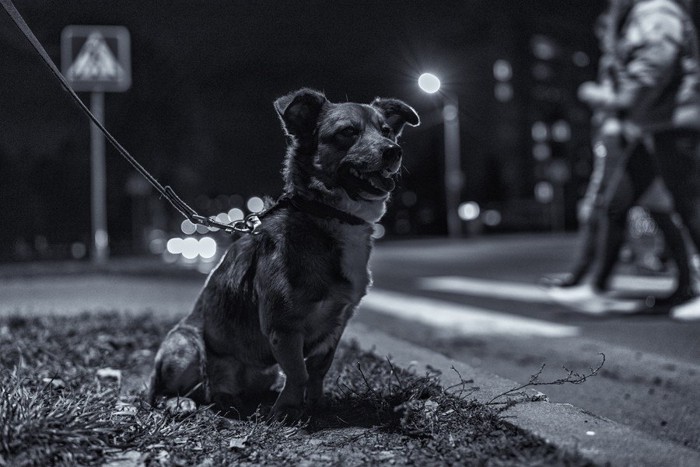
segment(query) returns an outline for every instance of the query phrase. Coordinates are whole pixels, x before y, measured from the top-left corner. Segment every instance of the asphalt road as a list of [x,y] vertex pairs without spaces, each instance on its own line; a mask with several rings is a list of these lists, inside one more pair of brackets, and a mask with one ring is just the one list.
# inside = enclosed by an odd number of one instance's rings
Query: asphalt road
[[[605,363],[597,374],[581,384],[543,385],[537,388],[553,401],[566,402],[673,442],[700,450],[700,321],[674,321],[667,315],[593,314],[553,302],[537,282],[543,274],[564,272],[571,261],[575,244],[574,235],[544,235],[485,237],[454,242],[422,241],[385,244],[376,249],[373,259],[374,289],[366,299],[356,319],[399,337],[439,351],[453,358],[524,384],[545,365],[538,381],[550,383],[567,376],[570,370],[585,375],[600,364],[605,354]],[[674,285],[670,275],[640,276],[621,266],[612,287],[625,296],[644,296],[649,291],[662,295]],[[393,308],[390,299],[400,303]]]
[[[664,315],[646,316],[584,313],[551,301],[546,292],[536,284],[542,274],[563,272],[570,261],[575,243],[573,235],[539,235],[468,238],[460,241],[430,240],[379,243],[372,256],[374,285],[354,319],[375,328],[524,384],[545,365],[538,381],[546,383],[566,377],[570,370],[585,375],[605,361],[598,374],[581,384],[543,385],[537,388],[555,402],[567,402],[594,413],[700,451],[700,341],[700,321],[675,321]],[[0,267],[0,314],[76,313],[85,310],[147,310],[178,317],[189,311],[204,280],[204,274],[169,274],[176,266],[164,265],[150,269],[131,264],[108,273],[77,273],[73,269],[44,267],[24,275],[22,266]],[[673,280],[668,276],[643,277],[624,273],[613,285],[618,289],[635,293],[670,290]]]

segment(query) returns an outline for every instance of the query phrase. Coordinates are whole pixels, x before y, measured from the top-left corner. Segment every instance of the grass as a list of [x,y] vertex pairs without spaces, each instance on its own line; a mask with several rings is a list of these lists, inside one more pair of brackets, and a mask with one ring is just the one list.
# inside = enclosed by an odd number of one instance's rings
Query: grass
[[71,318],[5,318],[0,321],[0,466],[108,465],[123,457],[136,466],[189,465],[214,466],[230,464],[253,465],[374,465],[385,464],[440,465],[451,464],[495,466],[508,465],[592,465],[575,453],[563,452],[537,438],[517,430],[503,421],[498,408],[457,397],[460,388],[441,388],[438,373],[414,374],[397,368],[390,363],[347,343],[341,347],[327,378],[324,403],[306,423],[291,427],[275,423],[267,424],[257,414],[245,420],[223,418],[205,407],[182,419],[151,407],[144,400],[146,379],[159,342],[173,323],[150,315],[115,313],[107,314],[85,314]]

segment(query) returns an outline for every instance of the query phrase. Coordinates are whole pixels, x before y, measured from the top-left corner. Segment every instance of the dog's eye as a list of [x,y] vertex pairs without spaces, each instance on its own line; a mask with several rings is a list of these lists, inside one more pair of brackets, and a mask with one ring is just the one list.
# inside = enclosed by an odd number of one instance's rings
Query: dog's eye
[[353,137],[358,135],[360,130],[353,126],[348,126],[343,128],[338,132],[341,136],[348,137]]
[[385,124],[381,127],[382,135],[386,137],[390,137],[393,136],[393,131],[391,127]]

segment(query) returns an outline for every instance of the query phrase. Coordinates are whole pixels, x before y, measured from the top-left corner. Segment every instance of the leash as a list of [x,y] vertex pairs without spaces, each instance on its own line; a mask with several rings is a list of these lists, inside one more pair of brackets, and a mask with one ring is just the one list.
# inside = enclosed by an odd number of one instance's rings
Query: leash
[[39,55],[73,100],[83,112],[102,133],[109,142],[130,165],[135,169],[180,213],[194,224],[202,225],[208,228],[220,229],[228,233],[248,233],[255,234],[259,232],[261,214],[256,213],[250,214],[242,220],[236,221],[230,224],[219,223],[214,217],[206,217],[199,214],[179,197],[170,186],[163,186],[124,148],[95,116],[84,103],[72,88],[47,53],[11,0],[0,0],[3,8]]

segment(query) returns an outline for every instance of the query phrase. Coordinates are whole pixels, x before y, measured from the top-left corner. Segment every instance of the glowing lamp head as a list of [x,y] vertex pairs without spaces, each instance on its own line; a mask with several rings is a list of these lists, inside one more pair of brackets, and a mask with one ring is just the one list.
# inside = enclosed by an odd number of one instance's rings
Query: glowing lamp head
[[418,84],[421,89],[425,92],[431,94],[435,93],[440,90],[441,83],[438,77],[431,73],[423,73],[418,80]]

